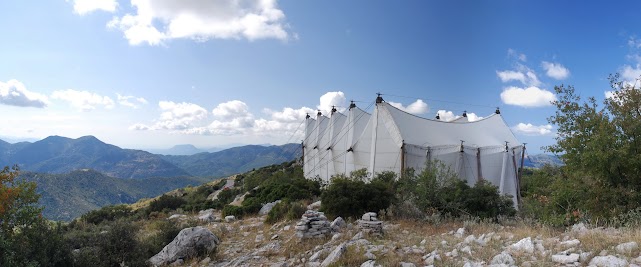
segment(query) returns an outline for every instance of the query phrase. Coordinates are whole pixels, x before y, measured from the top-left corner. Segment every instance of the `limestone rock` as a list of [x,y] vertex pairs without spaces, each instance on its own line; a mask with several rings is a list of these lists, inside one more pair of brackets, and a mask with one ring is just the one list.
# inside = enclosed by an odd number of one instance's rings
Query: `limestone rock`
[[344,219],[342,217],[338,217],[334,219],[330,225],[332,231],[336,232],[346,227],[346,223]]
[[211,231],[203,227],[197,226],[198,227],[186,228],[180,231],[173,241],[167,245],[157,254],[149,259],[149,263],[153,266],[159,266],[172,263],[179,259],[187,259],[196,256],[198,252],[205,251],[208,253],[214,250],[220,241]]
[[377,235],[381,235],[383,232],[383,222],[378,220],[376,216],[376,213],[372,212],[368,212],[363,215],[361,220],[357,220],[358,226],[358,227],[361,231],[365,233]]
[[573,253],[569,255],[562,254],[552,255],[551,259],[552,259],[553,262],[561,264],[571,264],[575,263],[579,261],[579,257],[580,255],[576,253]]
[[593,258],[592,259],[589,264],[590,266],[603,267],[621,267],[628,266],[628,264],[627,260],[610,255],[606,256],[597,256]]
[[321,202],[320,200],[315,202],[307,206],[307,209],[310,210],[318,210],[321,206]]
[[301,217],[301,220],[295,225],[296,235],[300,238],[318,238],[325,237],[331,233],[330,224],[327,220],[327,217],[321,212],[311,210],[307,210]]
[[262,208],[260,209],[259,214],[260,215],[267,215],[275,205],[281,202],[281,200],[278,200],[276,201],[264,204]]
[[522,239],[516,243],[511,245],[506,248],[511,252],[516,252],[532,254],[534,251],[534,245],[531,239],[531,237],[527,237]]
[[633,241],[631,242],[623,243],[616,246],[615,249],[617,252],[618,253],[623,254],[630,253],[635,250],[639,248],[639,245],[637,244],[638,243]]
[[500,264],[510,265],[510,266],[515,264],[515,261],[510,254],[504,251],[504,252],[501,253],[497,255],[492,258],[491,263],[493,265],[502,265]]
[[231,215],[229,215],[225,217],[225,222],[232,222],[236,220],[235,216]]
[[375,264],[377,263],[374,260],[369,260],[360,265],[360,267],[378,267],[382,265]]
[[325,259],[321,264],[320,267],[326,267],[339,260],[340,257],[344,254],[347,249],[347,247],[346,243],[345,243],[338,245]]

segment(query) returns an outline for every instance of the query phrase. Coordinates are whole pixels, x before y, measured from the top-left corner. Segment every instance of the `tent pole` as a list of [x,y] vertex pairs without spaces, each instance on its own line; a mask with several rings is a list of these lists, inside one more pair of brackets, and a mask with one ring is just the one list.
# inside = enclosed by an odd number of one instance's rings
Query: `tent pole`
[[482,172],[481,159],[481,152],[480,148],[481,147],[477,148],[477,168],[477,182],[483,180]]
[[526,147],[525,148],[526,143],[524,143],[523,146],[521,158],[521,161],[519,174],[517,178],[518,189],[517,192],[519,201],[519,205],[521,205],[521,193],[520,188],[523,170],[524,170],[524,159]]
[[512,148],[512,155],[513,165],[515,173],[515,182],[516,196],[515,196],[517,200],[517,208],[520,202],[520,195],[519,190],[520,192],[520,186],[518,181],[519,171],[517,167],[515,151],[515,148]]
[[405,144],[403,140],[401,148],[401,153],[400,157],[401,161],[400,176],[400,178],[403,178],[405,169]]
[[373,178],[375,173],[376,150],[377,146],[377,140],[378,120],[378,116],[379,108],[378,99],[377,101],[376,108],[375,108],[373,116],[374,116],[373,122],[374,122],[372,129],[372,140],[371,147],[370,152],[371,150],[370,161],[370,166],[371,178]]

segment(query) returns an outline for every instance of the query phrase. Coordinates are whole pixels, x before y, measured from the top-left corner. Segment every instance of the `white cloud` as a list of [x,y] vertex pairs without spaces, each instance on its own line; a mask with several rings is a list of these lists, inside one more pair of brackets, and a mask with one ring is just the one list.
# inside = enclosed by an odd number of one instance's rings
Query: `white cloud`
[[531,86],[537,86],[541,85],[541,83],[537,76],[535,72],[524,65],[518,64],[517,66],[517,70],[496,71],[497,75],[500,79],[504,83],[512,81],[518,81],[524,85]]
[[620,74],[622,79],[627,82],[631,84],[635,81],[641,77],[641,65],[637,64],[636,66],[624,65],[620,70]]
[[526,78],[525,74],[518,71],[504,70],[506,71],[496,71],[497,75],[503,83],[504,82],[508,82],[513,80],[520,81],[520,82],[525,84],[526,82]]
[[220,119],[227,120],[239,117],[244,117],[251,114],[249,112],[249,107],[244,102],[237,100],[234,100],[219,104],[217,107],[212,110],[213,115]]
[[136,123],[138,124],[135,124],[129,127],[129,130],[151,130],[151,127],[148,126],[140,123]]
[[459,118],[462,116],[456,115],[451,111],[442,110],[438,110],[437,113],[439,117],[439,120],[444,121],[451,121]]
[[65,101],[70,103],[74,107],[79,109],[83,111],[88,111],[96,109],[97,106],[101,106],[107,109],[110,109],[114,107],[114,102],[111,98],[86,91],[81,91],[70,89],[62,90],[54,91],[51,96],[52,99],[57,99]]
[[205,41],[211,39],[240,39],[244,38],[249,40],[266,39],[270,38],[282,40],[287,40],[291,37],[287,30],[288,26],[285,22],[285,13],[278,8],[277,0],[214,1],[192,0],[131,0],[131,4],[136,10],[136,14],[127,14],[121,17],[116,17],[107,24],[109,28],[121,29],[131,45],[139,45],[145,43],[156,46],[166,40],[182,38],[193,39],[199,41]]
[[130,96],[124,96],[117,93],[116,94],[118,103],[123,106],[125,106],[130,107],[135,109],[139,108],[140,103],[141,104],[148,104],[147,100],[141,97],[137,97],[129,95]]
[[83,15],[99,10],[110,12],[115,12],[118,5],[117,0],[72,0],[74,7],[74,12],[80,15]]
[[520,123],[518,124],[512,128],[515,132],[521,133],[525,135],[538,136],[551,135],[553,127],[549,124],[536,126],[529,123],[525,124],[526,123]]
[[552,104],[549,102],[556,100],[556,96],[551,92],[534,86],[526,88],[521,88],[512,86],[506,88],[500,95],[502,101],[506,104],[519,106],[526,107],[535,107],[548,106]]
[[[437,113],[438,114],[441,121],[452,121],[458,119],[462,117],[462,115],[455,115],[454,112],[445,110],[438,110]],[[484,118],[484,117],[479,116],[474,113],[470,112],[467,112],[467,118],[469,122],[477,121]]]
[[320,97],[320,104],[316,107],[324,113],[322,114],[329,114],[333,106],[337,106],[336,107],[339,112],[343,112],[346,108],[346,99],[344,94],[341,90],[336,92],[328,92]]
[[508,48],[508,55],[509,57],[513,57],[523,62],[527,61],[527,56],[525,54],[519,53],[515,50],[510,48],[509,50]]
[[160,116],[160,120],[154,125],[153,129],[182,130],[191,128],[195,123],[208,117],[208,113],[207,110],[196,104],[184,102],[178,103],[171,101],[159,101],[159,108],[163,111]]
[[47,97],[45,95],[33,92],[27,90],[24,84],[19,81],[12,79],[5,83],[0,82],[0,104],[23,107],[30,107],[43,108],[47,106],[49,102]]
[[427,104],[420,99],[417,99],[416,101],[410,104],[406,107],[404,106],[400,103],[392,102],[387,102],[391,105],[397,108],[409,113],[418,115],[422,114],[427,113],[429,109]]
[[467,113],[468,121],[470,121],[471,122],[480,120],[484,118],[484,117],[479,116],[474,113],[469,112]]
[[546,74],[550,77],[555,79],[560,80],[567,78],[570,74],[569,70],[559,63],[555,63],[551,62],[543,61],[542,64],[543,69],[546,70]]

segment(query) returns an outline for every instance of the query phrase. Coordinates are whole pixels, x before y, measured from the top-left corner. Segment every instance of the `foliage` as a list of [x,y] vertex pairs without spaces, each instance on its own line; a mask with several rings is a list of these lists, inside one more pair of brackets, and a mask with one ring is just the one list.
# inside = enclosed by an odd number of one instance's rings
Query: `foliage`
[[497,187],[484,180],[480,181],[471,188],[465,181],[458,179],[454,173],[442,163],[438,161],[427,162],[424,170],[416,175],[413,170],[407,171],[398,181],[396,192],[397,199],[396,207],[411,208],[407,211],[396,211],[395,214],[419,216],[437,213],[455,216],[468,215],[483,218],[496,218],[500,216],[511,216],[516,215],[511,196],[501,196]]
[[361,176],[349,177],[339,175],[332,177],[331,182],[321,194],[321,209],[329,215],[333,217],[340,216],[346,218],[350,217],[357,218],[366,212],[374,211],[375,212],[388,208],[394,198],[394,193],[388,182],[380,175],[369,183],[362,180]]
[[151,202],[148,208],[147,207],[147,212],[150,213],[155,211],[158,212],[168,210],[174,210],[180,207],[185,204],[186,204],[186,201],[182,198],[178,196],[164,195],[161,196],[161,197]]
[[594,97],[590,97],[584,102],[573,87],[556,86],[557,100],[553,102],[557,109],[555,115],[548,118],[549,122],[558,126],[556,144],[546,147],[548,151],[560,154],[565,163],[564,174],[558,179],[565,179],[565,183],[575,185],[579,188],[564,186],[559,182],[553,193],[558,197],[564,198],[566,212],[571,211],[571,218],[575,214],[588,212],[594,218],[609,218],[636,208],[641,202],[641,91],[620,80],[618,75],[612,75],[610,79],[613,97],[604,99],[603,105],[599,106]]
[[100,209],[91,211],[81,216],[81,220],[83,220],[89,223],[95,224],[99,224],[104,221],[113,221],[117,219],[127,217],[132,215],[132,211],[130,207],[126,205],[110,205],[112,206],[107,206]]
[[297,202],[281,201],[280,203],[276,204],[268,214],[265,220],[266,223],[273,224],[283,219],[294,220],[300,218],[306,210],[306,207],[301,202]]
[[0,266],[67,266],[70,262],[70,250],[62,243],[60,225],[53,226],[41,217],[41,208],[36,206],[39,196],[35,191],[35,184],[16,179],[19,169],[6,167],[0,171]]

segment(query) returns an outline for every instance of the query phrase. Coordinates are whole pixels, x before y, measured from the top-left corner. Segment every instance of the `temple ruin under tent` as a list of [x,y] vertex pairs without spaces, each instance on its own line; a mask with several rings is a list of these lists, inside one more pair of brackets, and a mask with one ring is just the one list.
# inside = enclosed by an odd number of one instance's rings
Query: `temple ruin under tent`
[[389,171],[395,172],[399,177],[404,169],[412,168],[418,172],[424,169],[428,161],[438,160],[446,165],[470,186],[483,179],[498,187],[501,194],[512,195],[515,206],[519,201],[519,175],[518,171],[523,159],[524,145],[519,142],[506,124],[498,110],[490,116],[471,122],[464,116],[451,121],[443,121],[439,119],[426,119],[403,111],[389,104],[379,95],[371,115],[352,103],[344,115],[333,108],[328,118],[319,111],[315,118],[308,116],[305,123],[305,137],[303,143],[304,176],[309,179],[318,177],[327,181],[333,176],[339,174],[349,175],[354,170],[364,169],[373,174]]

